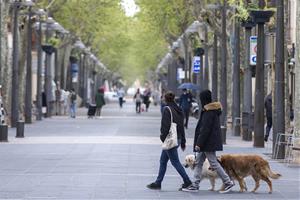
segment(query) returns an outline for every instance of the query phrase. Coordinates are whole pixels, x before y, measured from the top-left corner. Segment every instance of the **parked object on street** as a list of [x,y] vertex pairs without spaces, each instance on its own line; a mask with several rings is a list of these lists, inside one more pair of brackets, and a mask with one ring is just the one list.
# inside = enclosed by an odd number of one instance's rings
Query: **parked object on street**
[[200,110],[199,112],[199,107],[198,103],[194,102],[192,102],[191,113],[191,114],[194,118],[199,119],[199,118],[200,112],[199,114]]
[[89,104],[88,109],[88,114],[87,112],[88,118],[93,118],[95,116],[96,112],[96,107],[97,109],[96,104]]
[[108,91],[104,92],[104,97],[107,102],[118,102],[119,100],[117,92],[111,91]]
[[226,155],[222,155],[219,159],[219,161],[222,166],[229,175],[230,176],[236,180],[238,180],[239,184],[241,188],[241,192],[246,191],[244,184],[245,183],[244,178],[251,175],[253,178],[255,182],[255,188],[251,191],[254,192],[259,188],[259,180],[263,180],[268,184],[269,188],[269,193],[272,193],[273,189],[272,188],[272,183],[270,179],[268,178],[277,179],[281,176],[281,175],[277,173],[274,173],[270,168],[268,161],[257,155],[248,155],[232,154],[228,154]]

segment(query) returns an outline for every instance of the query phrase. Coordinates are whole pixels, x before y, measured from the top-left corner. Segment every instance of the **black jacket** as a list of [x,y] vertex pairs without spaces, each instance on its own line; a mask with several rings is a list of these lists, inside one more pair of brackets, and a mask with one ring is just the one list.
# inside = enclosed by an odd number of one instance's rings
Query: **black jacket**
[[169,110],[166,106],[169,106],[172,111],[173,118],[173,122],[177,124],[177,138],[181,140],[181,144],[185,144],[186,142],[184,126],[184,116],[181,108],[174,102],[170,103],[166,103],[168,104],[163,108],[163,110],[161,122],[161,131],[160,138],[163,143],[165,139],[169,133],[169,131],[171,124],[171,115]]
[[270,93],[265,99],[264,105],[265,103],[266,116],[268,120],[271,119],[272,119],[272,96]]
[[196,145],[200,147],[200,151],[203,152],[221,151],[224,149],[223,148],[220,123],[221,107],[222,108],[220,103],[218,102],[214,102],[208,104],[204,106],[203,110],[202,110],[200,118],[196,127],[194,141],[194,151]]

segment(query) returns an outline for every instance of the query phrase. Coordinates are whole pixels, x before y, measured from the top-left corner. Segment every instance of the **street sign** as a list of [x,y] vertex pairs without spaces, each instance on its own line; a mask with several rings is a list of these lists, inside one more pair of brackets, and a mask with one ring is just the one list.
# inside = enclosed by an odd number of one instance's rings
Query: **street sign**
[[250,65],[256,65],[257,48],[257,36],[251,36],[250,39]]
[[193,73],[200,73],[200,57],[198,56],[194,56],[193,65]]

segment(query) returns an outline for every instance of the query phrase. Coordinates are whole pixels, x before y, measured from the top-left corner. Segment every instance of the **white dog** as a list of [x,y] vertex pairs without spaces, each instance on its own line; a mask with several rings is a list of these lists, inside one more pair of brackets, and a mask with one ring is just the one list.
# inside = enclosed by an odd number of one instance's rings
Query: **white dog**
[[[202,173],[201,180],[205,178],[208,179],[209,179],[210,182],[212,187],[210,190],[213,191],[215,188],[215,180],[219,177],[215,171],[210,168],[210,165],[207,159],[206,159],[203,165],[202,169]],[[186,168],[189,168],[187,167],[191,168],[193,171],[196,165],[195,155],[190,154],[185,157],[185,161],[184,166]]]

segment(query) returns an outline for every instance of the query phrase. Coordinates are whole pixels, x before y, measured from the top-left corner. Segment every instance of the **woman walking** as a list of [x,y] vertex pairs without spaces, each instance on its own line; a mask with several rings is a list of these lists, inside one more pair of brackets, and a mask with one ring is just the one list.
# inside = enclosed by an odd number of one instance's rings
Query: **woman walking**
[[142,96],[140,92],[140,89],[138,88],[136,93],[135,93],[134,97],[136,104],[136,113],[140,113],[141,111],[141,106]]
[[171,118],[173,118],[173,122],[177,124],[177,132],[178,146],[172,148],[168,150],[162,150],[160,158],[160,163],[159,172],[156,181],[146,186],[150,189],[161,189],[161,184],[167,169],[167,164],[170,159],[172,166],[175,168],[182,178],[184,183],[182,184],[181,189],[186,188],[192,185],[192,183],[190,179],[186,173],[179,159],[177,150],[180,144],[182,150],[184,151],[186,147],[186,143],[184,125],[184,117],[181,108],[174,102],[175,96],[173,92],[170,91],[165,94],[164,98],[165,98],[166,105],[163,109],[163,113],[161,121],[161,133],[160,138],[163,143],[169,133],[171,125]]
[[100,116],[101,114],[102,107],[107,103],[105,103],[104,94],[104,90],[103,88],[99,88],[96,95],[95,94],[96,110],[96,116]]

